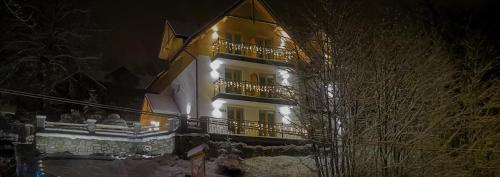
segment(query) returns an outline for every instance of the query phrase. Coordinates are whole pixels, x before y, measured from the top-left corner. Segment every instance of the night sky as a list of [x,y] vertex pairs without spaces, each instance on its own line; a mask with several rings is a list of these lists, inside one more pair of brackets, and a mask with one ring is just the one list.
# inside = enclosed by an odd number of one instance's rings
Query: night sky
[[[113,1],[109,0],[95,1],[82,1],[77,5],[90,10],[97,26],[107,31],[103,36],[105,43],[103,51],[105,68],[111,69],[121,65],[128,67],[138,73],[154,75],[165,67],[158,58],[158,53],[160,46],[165,19],[190,23],[194,26],[202,26],[212,18],[235,2],[235,0],[189,0],[175,1],[171,0],[153,1],[141,1],[131,0]],[[369,16],[375,15],[387,8],[399,9],[403,13],[413,14],[422,13],[419,6],[431,4],[435,10],[427,13],[431,13],[433,17],[429,25],[437,25],[444,26],[448,29],[444,35],[453,40],[459,40],[469,33],[479,34],[493,44],[499,46],[500,36],[500,0],[422,0],[418,1],[382,0],[365,0],[359,2],[367,8],[359,13],[365,13]],[[294,13],[300,9],[305,1],[266,0],[272,7],[276,11],[277,15]]]

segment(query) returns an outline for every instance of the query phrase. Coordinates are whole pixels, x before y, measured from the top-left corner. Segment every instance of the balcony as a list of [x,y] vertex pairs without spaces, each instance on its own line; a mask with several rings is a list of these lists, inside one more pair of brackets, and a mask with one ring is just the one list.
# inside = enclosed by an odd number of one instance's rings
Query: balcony
[[215,40],[212,46],[213,51],[212,56],[214,58],[224,58],[237,60],[258,63],[275,65],[288,67],[292,66],[290,62],[295,56],[295,52],[294,51],[283,48],[263,47],[256,44],[243,42],[234,42],[220,38]]
[[285,98],[289,96],[290,92],[288,92],[287,88],[283,86],[279,85],[263,85],[247,81],[235,81],[229,80],[219,79],[214,82],[214,96],[213,101],[219,98],[240,100],[258,102],[268,103],[275,104],[281,104],[292,105],[293,103]]
[[251,121],[247,120],[237,121],[228,119],[220,118],[209,118],[209,133],[224,134],[230,134],[250,136],[257,136],[272,137],[287,138],[298,139],[305,135],[306,131],[297,127],[291,125],[280,123],[265,123],[257,121]]

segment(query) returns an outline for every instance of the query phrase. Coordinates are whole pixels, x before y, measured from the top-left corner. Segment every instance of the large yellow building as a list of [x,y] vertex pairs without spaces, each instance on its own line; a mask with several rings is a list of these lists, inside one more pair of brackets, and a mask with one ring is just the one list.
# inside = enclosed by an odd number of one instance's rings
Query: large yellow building
[[[292,67],[291,60],[296,59],[294,52],[288,49],[294,45],[293,41],[279,24],[272,12],[266,4],[259,0],[240,0],[200,29],[189,36],[180,35],[176,30],[175,23],[167,21],[164,32],[159,58],[170,63],[170,67],[160,74],[150,85],[144,101],[144,111],[157,113],[182,115],[194,119],[202,117],[209,117],[210,123],[209,133],[220,134],[237,134],[247,136],[293,137],[282,132],[295,130],[290,123],[298,120],[293,114],[293,103],[282,97],[287,94],[286,90],[294,78],[287,70]],[[149,115],[145,115],[141,117],[142,124],[158,124],[162,126],[168,123],[165,117]]]

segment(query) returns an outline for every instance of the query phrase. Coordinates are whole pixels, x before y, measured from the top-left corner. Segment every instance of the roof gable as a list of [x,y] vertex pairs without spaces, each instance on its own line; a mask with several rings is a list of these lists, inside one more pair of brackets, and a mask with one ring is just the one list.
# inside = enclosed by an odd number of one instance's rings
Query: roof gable
[[271,23],[277,23],[270,11],[259,0],[247,0],[243,2],[242,2],[239,6],[232,10],[228,15],[250,19],[252,19],[256,21],[259,21]]
[[269,7],[261,0],[239,0],[229,8],[212,20],[190,36],[185,40],[183,46],[178,50],[176,54],[172,55],[170,59],[171,65],[167,71],[164,71],[157,75],[157,76],[150,84],[147,88],[147,91],[154,93],[160,93],[164,89],[188,66],[191,61],[195,60],[192,55],[188,53],[183,57],[179,57],[187,52],[183,51],[196,39],[204,32],[209,29],[214,25],[221,21],[224,17],[229,16],[248,18],[257,21],[269,23],[276,24],[278,20]]

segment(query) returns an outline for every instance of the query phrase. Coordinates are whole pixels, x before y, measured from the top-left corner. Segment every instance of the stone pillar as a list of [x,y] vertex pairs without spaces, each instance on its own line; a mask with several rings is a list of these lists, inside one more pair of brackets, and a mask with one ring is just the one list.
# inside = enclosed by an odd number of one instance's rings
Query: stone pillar
[[134,122],[133,124],[134,128],[133,126],[134,129],[133,130],[135,134],[137,134],[141,132],[142,126],[140,122]]
[[188,129],[188,118],[186,114],[184,114],[178,117],[179,122],[177,130],[177,132],[182,133],[186,133]]
[[37,130],[43,130],[45,129],[45,125],[46,117],[45,115],[36,115],[36,126]]
[[26,124],[24,125],[26,137],[24,137],[24,142],[28,144],[32,144],[34,140],[34,136],[33,135],[35,134],[34,129],[32,124]]
[[179,126],[180,128],[180,122],[178,118],[171,118],[169,121],[169,130],[172,131],[176,131]]
[[96,120],[94,119],[87,119],[87,130],[88,130],[90,134],[94,134],[96,130]]

